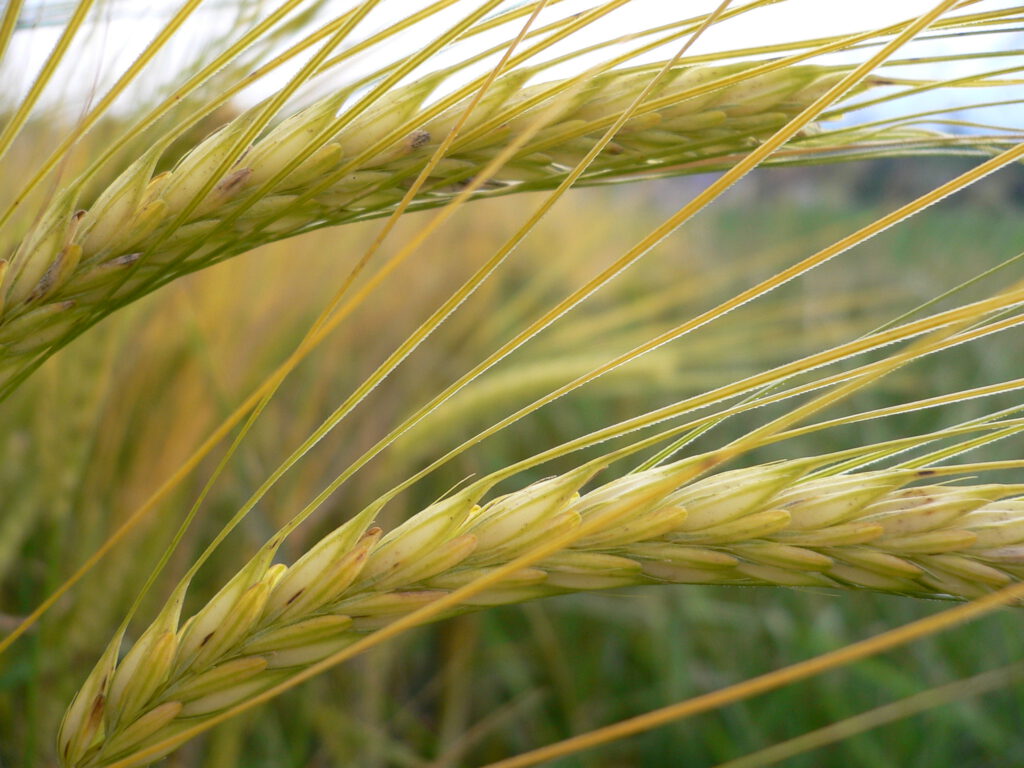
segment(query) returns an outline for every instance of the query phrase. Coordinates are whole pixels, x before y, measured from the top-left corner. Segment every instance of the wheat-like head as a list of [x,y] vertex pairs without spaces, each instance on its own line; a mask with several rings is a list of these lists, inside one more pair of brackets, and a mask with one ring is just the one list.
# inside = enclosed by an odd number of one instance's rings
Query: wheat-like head
[[[235,119],[187,153],[172,170],[153,175],[166,143],[158,142],[103,191],[87,210],[79,210],[74,188],[54,201],[3,268],[0,343],[6,363],[43,351],[112,300],[115,290],[122,297],[267,242],[327,224],[339,224],[391,211],[466,109],[465,99],[444,109],[423,106],[432,84],[417,83],[390,94],[335,135],[328,133],[347,94],[331,95],[285,120],[245,150],[224,176],[213,179],[240,136],[260,112],[255,108]],[[841,78],[845,71],[810,65],[784,67],[722,87],[725,78],[741,78],[755,65],[743,63],[717,67],[675,67],[669,71],[649,103],[628,121],[588,170],[587,179],[607,181],[669,167],[682,174],[690,164],[747,149],[787,122]],[[522,88],[525,72],[498,79],[442,160],[433,169],[415,203],[424,206],[442,205],[474,179],[497,154],[559,97],[562,102],[545,117],[548,122],[484,186],[483,195],[555,186],[584,156],[658,69],[647,67],[613,71],[578,85],[561,81]]]
[[596,470],[589,465],[478,505],[487,483],[481,483],[429,507],[386,535],[364,513],[335,530],[289,567],[257,557],[196,614],[179,626],[176,605],[170,605],[117,665],[108,657],[94,672],[67,713],[60,737],[60,753],[67,766],[131,765],[131,755],[285,679],[293,671],[333,654],[365,635],[511,561],[544,540],[587,527],[574,543],[505,579],[454,609],[459,612],[577,591],[662,583],[806,586],[873,589],[911,595],[972,597],[1024,579],[1024,503],[1019,487],[1007,485],[914,485],[936,474],[934,469],[898,469],[805,478],[817,461],[792,461],[723,472],[679,486],[680,478],[692,474],[692,459],[622,477],[582,494],[578,492]]

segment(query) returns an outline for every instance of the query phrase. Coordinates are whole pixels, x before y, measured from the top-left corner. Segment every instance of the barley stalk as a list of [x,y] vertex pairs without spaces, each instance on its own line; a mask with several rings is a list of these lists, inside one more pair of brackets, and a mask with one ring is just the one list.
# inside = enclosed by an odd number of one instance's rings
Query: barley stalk
[[[112,650],[103,657],[68,710],[58,739],[64,766],[96,768],[121,760],[277,683],[297,669],[323,659],[391,621],[442,596],[526,552],[537,543],[600,519],[570,546],[469,600],[459,612],[565,593],[660,583],[853,587],[921,596],[975,597],[1024,578],[1024,500],[1020,486],[1002,484],[918,485],[937,473],[932,469],[894,469],[825,476],[807,474],[821,462],[810,458],[728,471],[679,486],[680,478],[691,473],[692,460],[632,474],[580,495],[579,490],[595,472],[590,465],[478,505],[487,483],[478,484],[424,510],[385,536],[372,522],[373,506],[327,536],[289,568],[258,555],[196,615],[178,627],[179,599],[173,599],[118,665]],[[266,552],[281,544],[276,536]]]
[[[8,261],[0,261],[0,363],[7,367],[49,349],[71,330],[90,324],[120,303],[137,297],[160,283],[270,241],[319,227],[381,215],[394,207],[466,107],[460,102],[435,115],[424,104],[434,86],[420,83],[396,90],[337,134],[322,138],[344,100],[333,94],[282,122],[249,148],[201,201],[195,200],[258,110],[245,113],[196,146],[172,171],[152,175],[167,141],[159,141],[103,191],[88,211],[78,210],[74,184],[48,207]],[[684,174],[689,164],[748,150],[817,98],[846,73],[831,68],[809,65],[783,67],[718,88],[713,84],[725,77],[741,75],[754,65],[743,63],[724,66],[678,67],[669,71],[646,106],[631,119],[586,172],[583,182],[622,179],[659,169]],[[558,82],[522,88],[527,72],[515,71],[498,80],[470,118],[449,154],[438,164],[412,209],[444,204],[471,179],[563,90],[569,94],[552,122],[520,150],[482,189],[480,196],[554,187],[590,148],[659,68],[644,67],[612,71],[592,79],[574,92]],[[309,154],[288,173],[281,173],[301,152]],[[407,124],[419,126],[404,135],[399,130]]]

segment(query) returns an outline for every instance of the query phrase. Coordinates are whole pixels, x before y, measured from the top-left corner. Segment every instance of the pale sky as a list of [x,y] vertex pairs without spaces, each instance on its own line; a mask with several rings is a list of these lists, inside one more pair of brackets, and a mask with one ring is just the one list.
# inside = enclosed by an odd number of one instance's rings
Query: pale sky
[[[935,0],[788,0],[717,25],[706,31],[689,52],[697,54],[876,28],[929,10]],[[50,101],[80,107],[85,96],[102,92],[144,47],[179,3],[162,0],[108,3],[108,6],[75,44],[71,77],[58,78],[48,97]],[[61,28],[55,22],[70,11],[67,0],[30,0],[6,61],[4,92],[7,97],[25,91],[56,41]],[[598,23],[558,51],[714,9],[719,0],[635,0]],[[158,76],[175,71],[233,21],[233,16],[223,9],[233,4],[224,0],[206,0],[153,67]],[[433,34],[477,4],[479,0],[465,0],[385,48],[352,63],[358,71],[365,71],[418,48]],[[1005,50],[1024,47],[1024,39],[1002,35],[929,43],[926,52],[921,46],[907,51],[907,55],[938,54],[977,50]],[[365,21],[357,38],[389,24],[396,14],[427,5],[427,0],[386,0]],[[293,69],[284,68],[245,96],[244,101],[255,101],[283,83]],[[977,63],[946,63],[929,66],[927,75],[952,77],[967,73]],[[550,9],[549,19],[594,6],[595,0],[569,0]],[[547,72],[545,79],[560,76],[608,56],[604,53],[568,64],[565,71]],[[998,121],[1024,125],[1020,109],[1002,109]],[[1013,97],[1005,94],[967,93],[965,99],[976,101]],[[334,14],[352,5],[351,0],[330,0],[325,9]],[[991,0],[971,6],[971,12],[1009,5],[1003,0]],[[1008,67],[1014,62],[1001,58],[984,61],[984,68]],[[454,47],[437,61],[464,57],[467,48]],[[671,47],[650,55],[647,60],[664,59],[675,53]],[[508,30],[480,41],[492,44],[508,37]],[[913,77],[913,69],[901,69],[901,73]],[[942,106],[933,100],[921,108]],[[275,4],[268,1],[262,4],[266,10]],[[986,119],[996,120],[990,109]],[[153,91],[152,78],[145,87]]]

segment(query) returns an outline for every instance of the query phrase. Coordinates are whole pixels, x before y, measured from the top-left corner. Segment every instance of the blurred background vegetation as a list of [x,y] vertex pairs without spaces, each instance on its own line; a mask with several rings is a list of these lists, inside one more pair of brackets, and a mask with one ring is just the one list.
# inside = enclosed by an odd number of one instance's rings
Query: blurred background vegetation
[[[676,586],[565,597],[463,617],[409,633],[208,734],[166,759],[169,767],[474,766],[762,673],[942,609],[945,604],[860,592]],[[296,344],[378,229],[372,222],[283,241],[176,282],[108,319],[46,363],[0,410],[0,598],[3,633],[33,608],[183,461],[199,442]],[[285,547],[292,558],[379,492],[507,412],[876,217],[967,167],[958,159],[916,158],[807,169],[763,170],[572,314],[476,382],[355,477]],[[884,234],[804,279],[551,405],[443,468],[391,505],[392,522],[432,502],[453,485],[620,418],[712,387],[867,331],[1014,254],[1024,242],[1024,171],[1017,166]],[[515,328],[644,236],[705,177],[572,192],[534,232],[512,260],[261,503],[195,581],[193,601],[210,595],[258,545],[394,423],[513,333]],[[153,594],[158,601],[250,491],[473,269],[480,254],[493,253],[536,203],[527,196],[474,203],[405,265],[288,379],[223,475]],[[966,627],[781,691],[558,762],[557,766],[710,766],[899,697],[1012,661],[1020,652],[1020,611],[1003,611]],[[119,549],[132,557],[110,557],[9,653],[0,670],[0,764],[17,766],[53,765],[52,740],[60,715],[214,466],[215,454]],[[1024,763],[1024,689],[1017,687],[937,709],[785,763],[794,766],[986,766]],[[851,411],[1019,376],[1021,334],[1017,332],[982,345],[955,349],[900,372],[845,404]],[[829,431],[749,455],[745,462],[827,451],[955,422],[982,407],[971,403],[842,432]],[[424,213],[404,217],[389,253],[422,224]],[[711,438],[718,443],[749,428],[742,419],[720,426]],[[992,455],[1021,456],[1020,443],[1000,445]]]

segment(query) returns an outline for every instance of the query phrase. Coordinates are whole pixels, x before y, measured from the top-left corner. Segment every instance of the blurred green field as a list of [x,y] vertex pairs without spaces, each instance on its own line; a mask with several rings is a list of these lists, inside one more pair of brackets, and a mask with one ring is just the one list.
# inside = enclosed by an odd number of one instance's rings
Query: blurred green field
[[[187,745],[163,764],[182,767],[474,766],[745,679],[941,610],[948,604],[861,592],[674,586],[571,596],[466,616],[414,631]],[[372,222],[277,243],[176,282],[110,318],[45,364],[1,409],[0,600],[4,632],[55,588],[293,348],[377,230]],[[1011,193],[1022,172],[1014,167],[995,192],[946,201],[793,284],[560,400],[433,474],[390,507],[391,523],[423,507],[456,484],[590,430],[861,334],[1016,253],[1024,239],[1024,218]],[[884,213],[896,203],[872,188],[869,165],[762,172],[569,316],[476,382],[355,477],[285,547],[291,558],[369,500],[475,431],[563,382]],[[695,180],[574,191],[532,234],[511,261],[262,502],[199,576],[191,600],[208,597],[255,547],[383,433],[544,308],[632,245],[703,181]],[[290,377],[228,467],[142,612],[149,616],[208,539],[278,462],[526,216],[529,196],[474,203],[402,268]],[[556,766],[711,766],[886,702],[1018,659],[1021,615],[1013,609],[814,680],[564,760]],[[0,765],[53,765],[52,737],[65,706],[215,465],[216,454],[12,650],[0,673]],[[1019,684],[975,700],[960,701],[784,763],[788,766],[988,766],[1024,764],[1024,689]],[[1020,330],[922,361],[849,400],[844,409],[866,409],[1020,375]],[[981,404],[968,403],[760,449],[743,459],[747,463],[827,451],[927,430],[981,413]],[[915,159],[873,168],[899,174],[910,196],[963,167],[951,161]],[[739,418],[701,439],[719,444],[751,427]],[[425,220],[417,214],[404,218],[389,254]],[[977,455],[1021,456],[1017,437]],[[1001,285],[999,276],[955,297],[961,301]],[[522,482],[574,465],[565,459]]]

